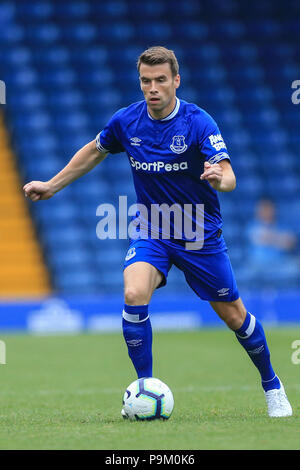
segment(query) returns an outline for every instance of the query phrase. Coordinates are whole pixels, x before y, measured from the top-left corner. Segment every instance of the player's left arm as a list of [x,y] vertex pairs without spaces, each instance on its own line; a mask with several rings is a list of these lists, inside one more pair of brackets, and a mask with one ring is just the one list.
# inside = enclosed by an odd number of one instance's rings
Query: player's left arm
[[217,163],[212,164],[205,160],[204,166],[204,170],[200,177],[201,180],[207,180],[214,189],[221,192],[229,192],[234,190],[236,186],[236,178],[233,170],[229,160],[225,159]]

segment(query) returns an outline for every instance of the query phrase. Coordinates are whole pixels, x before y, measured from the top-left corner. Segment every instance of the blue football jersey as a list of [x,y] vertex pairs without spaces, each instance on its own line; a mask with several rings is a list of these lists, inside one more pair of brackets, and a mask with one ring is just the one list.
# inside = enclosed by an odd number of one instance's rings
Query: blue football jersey
[[[175,211],[167,214],[170,224],[169,238],[176,241],[195,240],[190,234],[197,232],[197,224],[201,223],[204,239],[203,252],[214,252],[226,249],[224,238],[220,236],[222,225],[219,200],[217,193],[206,180],[199,180],[204,168],[204,162],[217,163],[224,159],[230,160],[226,146],[216,123],[210,115],[196,105],[176,98],[176,105],[172,113],[160,120],[153,119],[148,111],[146,101],[140,101],[118,111],[114,114],[106,126],[96,137],[96,144],[99,151],[113,153],[126,152],[132,170],[137,199],[137,203],[147,208],[150,215],[152,207],[182,208],[187,213],[192,231],[187,234],[184,226],[184,217],[181,218],[181,230],[179,230]],[[139,224],[151,233],[152,238],[167,238],[164,233],[162,219],[147,217],[140,213]],[[203,209],[202,218],[196,215]],[[165,216],[161,210],[161,218]]]

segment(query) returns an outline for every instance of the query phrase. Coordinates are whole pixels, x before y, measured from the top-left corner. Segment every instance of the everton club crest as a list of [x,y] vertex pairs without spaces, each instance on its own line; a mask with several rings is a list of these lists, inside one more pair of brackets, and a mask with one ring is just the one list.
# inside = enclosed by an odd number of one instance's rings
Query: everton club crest
[[185,142],[185,137],[181,135],[177,135],[172,138],[172,143],[170,146],[171,150],[175,153],[179,154],[184,152],[187,148],[187,146]]

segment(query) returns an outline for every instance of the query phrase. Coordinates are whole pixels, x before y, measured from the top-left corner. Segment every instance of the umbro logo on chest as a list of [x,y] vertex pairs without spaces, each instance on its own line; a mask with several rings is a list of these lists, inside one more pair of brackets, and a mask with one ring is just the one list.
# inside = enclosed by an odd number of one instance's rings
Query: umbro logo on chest
[[142,141],[140,138],[136,137],[132,137],[131,139],[130,137],[130,144],[133,146],[140,146],[140,145]]

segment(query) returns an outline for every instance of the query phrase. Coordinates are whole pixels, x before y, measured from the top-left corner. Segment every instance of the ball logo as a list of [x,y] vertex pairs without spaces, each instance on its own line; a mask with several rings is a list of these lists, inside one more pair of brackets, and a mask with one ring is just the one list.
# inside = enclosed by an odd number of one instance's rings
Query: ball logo
[[187,148],[187,146],[185,142],[185,137],[181,135],[175,135],[177,136],[173,136],[172,143],[170,146],[171,150],[175,153],[179,154],[184,152]]

